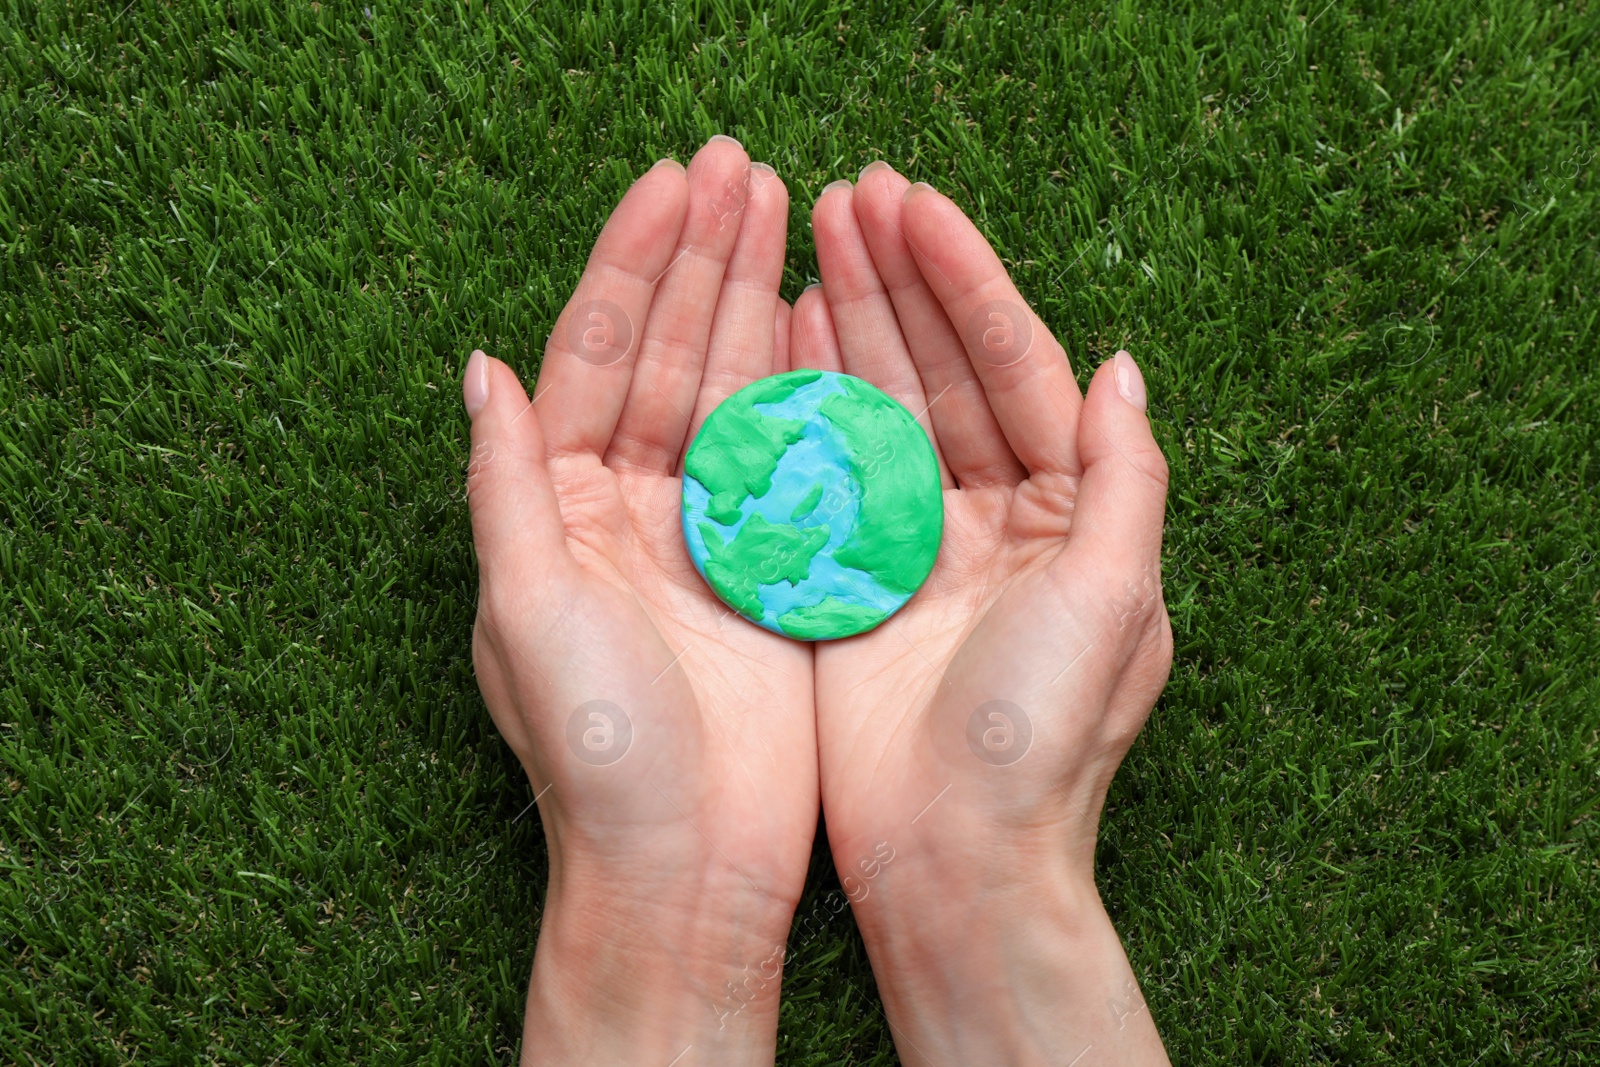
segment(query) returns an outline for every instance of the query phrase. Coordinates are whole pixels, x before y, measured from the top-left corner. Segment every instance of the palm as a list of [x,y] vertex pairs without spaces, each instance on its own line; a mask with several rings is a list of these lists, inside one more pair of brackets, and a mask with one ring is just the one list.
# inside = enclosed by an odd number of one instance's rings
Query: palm
[[522,759],[554,833],[584,839],[586,856],[613,854],[631,878],[660,873],[660,866],[706,865],[721,883],[751,886],[778,899],[798,895],[816,822],[816,762],[794,756],[814,749],[811,651],[734,616],[713,597],[688,560],[679,526],[681,453],[692,425],[735,387],[773,371],[786,197],[775,177],[750,181],[748,160],[736,144],[714,143],[688,169],[661,168],[640,179],[609,221],[574,297],[554,329],[531,407],[505,367],[495,364],[492,395],[502,398],[482,430],[491,447],[475,458],[474,521],[483,578],[475,658],[487,702],[503,734]]
[[[930,191],[915,214],[900,204],[906,182],[886,168],[874,168],[851,195],[841,190],[820,200],[813,220],[826,291],[797,302],[793,326],[795,361],[865,376],[923,416],[945,472],[945,532],[938,561],[921,591],[892,619],[867,635],[817,648],[817,726],[825,809],[836,856],[848,888],[877,869],[870,859],[879,840],[927,843],[942,804],[1002,826],[1007,820],[1057,823],[1080,852],[1093,840],[1093,815],[1106,784],[1164,680],[1170,647],[1159,602],[1158,557],[1163,468],[1152,441],[1117,442],[1121,421],[1103,415],[1105,385],[1084,404],[1062,352],[1022,301],[987,245],[950,203]],[[1097,512],[1088,529],[1075,529],[1088,469],[1102,459],[1092,488]],[[1020,349],[1006,348],[1019,334],[1029,342]],[[1011,333],[989,331],[991,318]]]
[[[1040,609],[1026,576],[1047,566],[1062,548],[1061,538],[1047,536],[1016,542],[1007,533],[1030,506],[1022,490],[1005,487],[944,491],[946,531],[937,563],[920,593],[886,624],[855,640],[820,646],[817,651],[818,703],[827,710],[827,738],[856,738],[854,744],[841,744],[829,767],[840,766],[839,783],[849,791],[873,788],[873,768],[898,768],[896,754],[914,752],[926,726],[923,717],[944,688],[952,665],[963,649],[984,645],[990,633],[1012,629],[1011,620]],[[972,669],[991,674],[990,667],[978,658]],[[890,707],[898,714],[882,714]]]

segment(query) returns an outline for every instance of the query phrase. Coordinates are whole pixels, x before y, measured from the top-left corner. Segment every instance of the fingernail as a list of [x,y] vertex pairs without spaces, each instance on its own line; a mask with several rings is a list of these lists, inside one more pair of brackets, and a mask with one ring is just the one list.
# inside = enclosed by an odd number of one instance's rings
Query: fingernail
[[858,181],[863,180],[871,173],[881,170],[890,169],[889,164],[882,160],[875,160],[864,167],[861,171],[858,177]]
[[751,171],[768,178],[777,176],[775,170],[770,164],[758,162],[750,164]]
[[1132,356],[1126,350],[1119,350],[1114,357],[1114,373],[1118,391],[1122,398],[1142,412],[1146,410],[1147,404],[1146,388],[1139,370]]
[[822,288],[822,283],[819,282],[808,284],[802,292],[802,296],[806,292],[808,292],[814,289],[818,289]]
[[927,191],[932,191],[932,187],[926,183],[922,182],[916,182],[909,186],[905,191],[902,198],[903,203],[908,202],[915,196]]
[[832,191],[839,189],[852,189],[853,185],[848,179],[840,179],[829,184],[823,188],[822,192],[823,196]]
[[482,350],[473,350],[465,371],[463,383],[463,399],[469,418],[476,418],[489,401],[489,359]]
[[652,166],[651,170],[663,167],[671,167],[676,169],[681,173],[685,172],[684,166],[674,159],[668,157],[660,160]]
[[713,135],[707,143],[727,143],[742,148],[740,142],[733,137],[722,134]]

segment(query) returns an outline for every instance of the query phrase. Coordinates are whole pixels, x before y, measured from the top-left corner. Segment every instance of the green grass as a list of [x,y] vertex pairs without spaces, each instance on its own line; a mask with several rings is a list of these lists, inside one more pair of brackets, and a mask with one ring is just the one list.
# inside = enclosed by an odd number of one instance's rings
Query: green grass
[[[967,206],[1086,374],[1120,344],[1142,357],[1173,479],[1165,579],[1178,644],[1172,682],[1112,791],[1098,874],[1175,1063],[1575,1064],[1600,1059],[1596,481],[1598,14],[1589,1],[1463,0],[1030,5],[782,3],[770,10],[638,3],[578,13],[565,4],[327,3],[2,3],[0,9],[0,878],[0,1062],[120,1064],[507,1063],[516,1046],[546,867],[529,788],[485,715],[468,662],[475,579],[462,487],[467,434],[456,382],[475,343],[529,374],[595,234],[632,175],[723,130],[778,167],[795,196],[787,297],[813,272],[807,209],[822,185],[882,156]],[[779,1045],[784,1064],[895,1062],[864,953],[824,851],[818,854],[792,944]]]

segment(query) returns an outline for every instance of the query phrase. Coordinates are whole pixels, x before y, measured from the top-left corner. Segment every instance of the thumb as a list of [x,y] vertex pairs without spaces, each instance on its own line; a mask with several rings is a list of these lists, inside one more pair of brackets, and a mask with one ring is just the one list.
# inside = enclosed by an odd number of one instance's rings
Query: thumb
[[[1130,354],[1121,350],[1097,368],[1078,418],[1078,451],[1083,469],[1069,541],[1069,556],[1092,563],[1090,570],[1111,583],[1104,591],[1122,611],[1137,610],[1159,593],[1161,541],[1168,481],[1168,464],[1152,433],[1146,414],[1146,392],[1141,373]],[[1136,604],[1122,604],[1131,594]]]
[[552,562],[568,557],[561,517],[545,457],[545,447],[538,415],[512,369],[476,349],[468,362],[463,381],[463,398],[471,423],[472,450],[467,472],[466,488],[480,573],[480,603],[485,592],[495,587],[526,588],[526,581]]

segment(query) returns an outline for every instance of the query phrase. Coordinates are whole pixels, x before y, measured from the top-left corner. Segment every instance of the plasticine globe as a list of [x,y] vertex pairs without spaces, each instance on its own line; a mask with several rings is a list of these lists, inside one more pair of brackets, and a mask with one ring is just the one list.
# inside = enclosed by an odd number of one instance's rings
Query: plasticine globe
[[802,369],[759,380],[731,395],[709,415],[686,455],[681,520],[691,561],[713,590],[732,609],[769,630],[802,640],[835,639],[871,630],[900,608],[926,579],[937,555],[943,528],[942,490],[936,460],[927,436],[905,408],[870,384],[846,374]]

